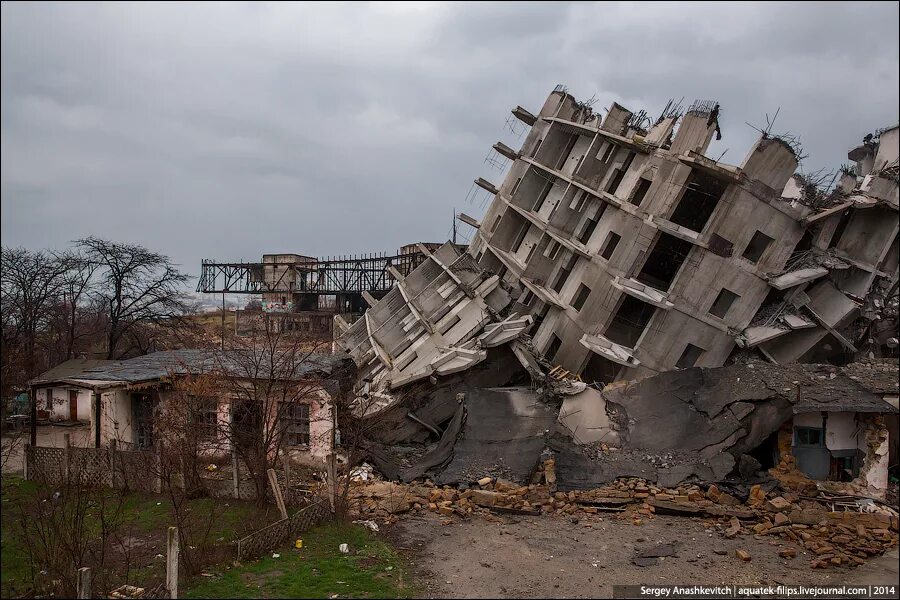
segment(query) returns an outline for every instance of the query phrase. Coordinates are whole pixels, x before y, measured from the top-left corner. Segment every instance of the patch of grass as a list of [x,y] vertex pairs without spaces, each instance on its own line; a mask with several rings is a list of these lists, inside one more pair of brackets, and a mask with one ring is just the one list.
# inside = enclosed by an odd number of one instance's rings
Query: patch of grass
[[[2,509],[0,539],[0,595],[5,598],[22,594],[31,587],[31,567],[26,549],[22,545],[19,506],[29,507],[51,493],[52,489],[32,481],[27,481],[18,476],[4,475],[2,479]],[[166,527],[175,524],[169,501],[165,496],[140,493],[127,493],[123,500],[124,529],[145,543],[137,554],[138,563],[132,563],[128,582],[143,586],[159,577],[162,562],[154,558],[157,551],[150,547],[164,548]],[[209,498],[190,499],[187,507],[201,524],[210,523],[209,543],[223,547],[212,555],[226,554],[232,550],[227,546],[234,540],[277,519],[273,508],[259,509],[253,503]],[[99,530],[96,513],[88,508],[86,524],[88,531]],[[113,498],[119,492],[107,489],[98,489],[91,492],[92,496]],[[142,580],[144,575],[150,576],[149,580]]]
[[[209,571],[210,577],[201,576],[183,586],[180,595],[185,598],[406,598],[412,595],[402,562],[390,545],[361,526],[329,524],[320,526],[302,534],[303,548],[297,551],[292,545],[276,550],[280,558],[273,558],[271,553],[258,560]],[[339,553],[340,543],[348,543],[350,550],[349,554]]]
[[13,522],[16,512],[11,507],[17,502],[37,492],[38,486],[33,482],[25,480],[17,476],[3,476],[2,481],[0,495],[2,522],[0,529],[0,572],[0,589],[3,597],[10,597],[16,594],[23,584],[31,580],[31,571],[27,556],[18,545],[18,541],[15,536],[16,523]]

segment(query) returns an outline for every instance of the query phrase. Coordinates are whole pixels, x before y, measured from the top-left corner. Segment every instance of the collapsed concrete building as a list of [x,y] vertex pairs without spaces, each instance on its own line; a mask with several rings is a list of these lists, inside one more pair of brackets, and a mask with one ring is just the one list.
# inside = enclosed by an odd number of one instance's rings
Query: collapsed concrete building
[[[359,367],[355,417],[372,421],[369,456],[388,478],[406,480],[427,476],[439,483],[468,482],[492,473],[525,482],[546,454],[557,456],[560,488],[583,488],[623,476],[637,476],[671,485],[683,480],[721,481],[752,465],[772,466],[783,461],[753,457],[765,446],[791,456],[806,474],[818,478],[863,477],[862,487],[884,492],[888,432],[881,417],[896,420],[897,406],[821,365],[808,372],[791,363],[847,359],[864,349],[879,356],[896,348],[896,293],[898,277],[898,128],[889,128],[849,153],[857,167],[845,170],[836,189],[826,194],[797,174],[799,151],[792,139],[763,133],[739,168],[704,157],[713,136],[719,134],[717,103],[695,102],[683,115],[670,105],[654,124],[614,102],[604,119],[557,87],[536,116],[518,106],[512,114],[532,128],[519,151],[499,143],[493,148],[514,162],[500,187],[477,179],[476,183],[495,196],[482,221],[462,217],[478,231],[466,251],[449,242],[437,250],[421,248],[426,260],[407,275],[395,274],[397,285],[352,324],[337,320],[336,343]],[[824,442],[836,427],[847,429],[834,449]],[[897,363],[887,363],[888,386],[896,393]]]
[[552,92],[536,117],[519,107],[512,113],[532,127],[520,150],[506,153],[514,161],[501,187],[479,182],[496,196],[480,224],[469,250],[481,265],[521,290],[516,309],[534,316],[533,343],[545,358],[591,382],[631,380],[676,368],[724,365],[736,347],[757,348],[776,363],[798,361],[827,336],[854,353],[857,346],[840,331],[854,317],[878,279],[896,280],[898,241],[897,126],[849,153],[858,168],[842,178],[833,204],[817,211],[810,191],[796,185],[797,151],[785,139],[762,134],[738,168],[703,156],[719,128],[717,103],[695,102],[680,119],[677,111],[667,110],[650,128],[624,107],[614,103],[603,120],[562,89]]

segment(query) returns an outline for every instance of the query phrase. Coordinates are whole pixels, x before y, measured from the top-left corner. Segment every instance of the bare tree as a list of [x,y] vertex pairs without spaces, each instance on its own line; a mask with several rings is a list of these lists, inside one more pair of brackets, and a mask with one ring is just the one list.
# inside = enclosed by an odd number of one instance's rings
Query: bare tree
[[142,246],[120,243],[89,237],[77,241],[77,246],[98,269],[96,296],[104,305],[107,323],[107,359],[116,359],[122,356],[120,344],[124,336],[137,327],[147,324],[165,324],[185,310],[183,286],[187,280],[187,275],[179,271],[167,256],[147,249]]
[[[63,276],[62,287],[62,313],[64,317],[61,324],[63,335],[63,346],[66,360],[70,359],[75,357],[76,343],[80,337],[91,332],[79,326],[89,319],[95,321],[95,314],[86,314],[84,303],[88,299],[97,265],[94,261],[90,260],[82,253],[75,251],[67,251],[57,255],[58,259],[66,266],[66,271]],[[86,319],[79,319],[82,315]]]
[[[221,436],[247,466],[254,483],[257,503],[265,504],[267,484],[267,470],[274,467],[282,450],[287,446],[310,443],[309,417],[313,403],[327,408],[323,377],[329,366],[320,364],[317,355],[321,349],[322,342],[283,332],[274,320],[261,320],[260,328],[252,335],[235,340],[236,348],[217,355],[216,377],[232,418],[221,424]],[[296,428],[306,417],[306,430]]]
[[[46,328],[51,305],[60,297],[64,283],[64,277],[69,267],[67,263],[44,251],[30,251],[23,248],[3,248],[0,252],[0,286],[2,290],[0,297],[2,304],[4,345],[20,345],[21,373],[3,373],[4,377],[20,378],[22,383],[36,375],[40,366],[37,354],[38,334]],[[4,366],[6,366],[6,356],[4,351]]]

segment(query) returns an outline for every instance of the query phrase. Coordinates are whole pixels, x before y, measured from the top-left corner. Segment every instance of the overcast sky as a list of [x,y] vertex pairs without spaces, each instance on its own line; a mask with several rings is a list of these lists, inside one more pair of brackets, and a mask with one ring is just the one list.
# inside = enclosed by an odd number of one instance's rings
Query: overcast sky
[[716,99],[722,104],[722,139],[709,154],[739,165],[757,134],[744,122],[760,125],[780,107],[775,129],[801,135],[807,154],[805,170],[839,166],[866,133],[898,121],[898,3],[692,4],[682,2],[627,4],[326,4],[52,4],[2,3],[2,244],[61,248],[74,238],[91,235],[142,244],[168,254],[194,275],[202,258],[258,260],[263,252],[294,252],[315,255],[392,250],[407,242],[447,240],[453,208],[481,217],[481,198],[466,204],[474,177],[483,176],[499,184],[503,176],[483,161],[498,138],[516,147],[522,142],[503,128],[510,109],[520,104],[536,113],[553,86],[562,82],[578,99],[597,98],[596,110],[616,102],[657,115],[668,99]]

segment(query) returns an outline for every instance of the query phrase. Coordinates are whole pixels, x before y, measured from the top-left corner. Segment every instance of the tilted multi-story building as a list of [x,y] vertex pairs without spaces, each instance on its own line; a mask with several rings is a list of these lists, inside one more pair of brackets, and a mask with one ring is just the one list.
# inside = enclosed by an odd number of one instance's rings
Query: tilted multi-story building
[[[535,349],[547,360],[592,382],[634,379],[675,368],[723,365],[737,347],[759,347],[772,361],[796,361],[829,334],[848,348],[857,349],[838,330],[854,318],[876,277],[897,278],[897,127],[881,133],[880,144],[870,143],[851,152],[863,181],[852,175],[841,181],[841,203],[819,211],[795,176],[798,156],[789,141],[763,133],[738,168],[703,156],[718,128],[718,104],[698,101],[682,115],[669,109],[652,125],[615,102],[602,120],[586,104],[578,102],[562,88],[556,88],[536,116],[519,107],[512,113],[531,127],[519,152],[499,143],[493,148],[514,161],[500,188],[480,179],[475,182],[495,195],[468,250],[483,269],[496,273],[511,287],[522,291],[512,309],[534,316],[531,332]],[[840,268],[836,277],[823,277]]]

